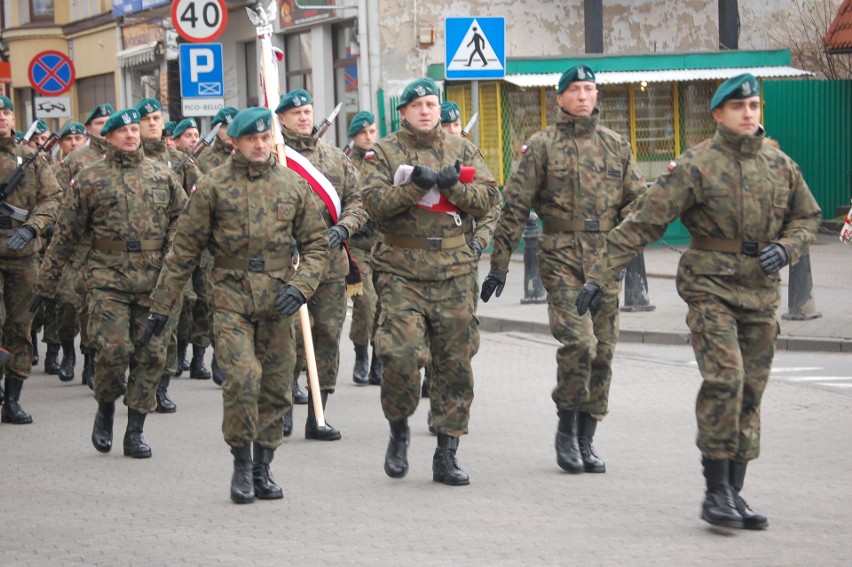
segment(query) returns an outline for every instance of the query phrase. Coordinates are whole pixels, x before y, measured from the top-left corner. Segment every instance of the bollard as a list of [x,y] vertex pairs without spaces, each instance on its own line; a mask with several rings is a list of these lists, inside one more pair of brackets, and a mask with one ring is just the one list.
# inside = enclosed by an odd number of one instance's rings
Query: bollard
[[626,312],[647,312],[655,310],[655,306],[649,304],[648,283],[644,260],[644,254],[640,253],[630,261],[625,270],[624,281],[624,302],[620,310]]
[[539,226],[539,218],[535,212],[531,212],[529,217],[525,224],[523,235],[525,241],[524,250],[524,297],[519,301],[523,304],[540,303],[546,303],[546,293],[539,274],[539,269],[537,255],[537,250],[538,242],[542,232]]
[[788,312],[781,316],[786,320],[808,320],[818,318],[823,315],[816,310],[813,294],[812,274],[809,251],[805,251],[797,263],[790,266],[789,275],[788,300]]

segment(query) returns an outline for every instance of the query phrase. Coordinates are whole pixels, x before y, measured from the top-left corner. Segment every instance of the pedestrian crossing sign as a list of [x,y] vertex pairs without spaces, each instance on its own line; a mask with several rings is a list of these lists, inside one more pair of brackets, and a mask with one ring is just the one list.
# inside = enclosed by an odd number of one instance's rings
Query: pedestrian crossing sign
[[505,17],[465,17],[463,18],[445,18],[445,79],[452,80],[502,79],[505,75]]

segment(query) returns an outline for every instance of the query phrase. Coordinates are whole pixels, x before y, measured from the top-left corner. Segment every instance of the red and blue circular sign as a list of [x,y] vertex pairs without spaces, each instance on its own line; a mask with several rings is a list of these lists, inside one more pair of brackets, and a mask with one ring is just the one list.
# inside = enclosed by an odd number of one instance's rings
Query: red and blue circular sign
[[38,53],[30,63],[28,72],[30,83],[35,90],[45,96],[53,96],[60,95],[70,90],[75,80],[75,69],[73,63],[67,55],[58,51],[51,50]]

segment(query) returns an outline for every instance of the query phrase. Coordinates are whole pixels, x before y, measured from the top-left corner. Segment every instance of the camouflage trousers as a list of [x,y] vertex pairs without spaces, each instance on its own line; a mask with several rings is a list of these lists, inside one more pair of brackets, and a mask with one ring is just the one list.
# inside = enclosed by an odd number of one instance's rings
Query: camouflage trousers
[[183,306],[177,331],[177,338],[190,344],[209,347],[211,343],[208,302],[209,292],[209,280],[204,268],[198,265],[193,272],[191,280],[191,293],[185,294]]
[[374,331],[377,302],[377,297],[373,280],[373,273],[370,264],[370,251],[352,247],[351,252],[358,265],[362,275],[363,295],[352,296],[352,314],[349,338],[353,344],[362,345],[371,345]]
[[67,264],[62,273],[54,300],[50,308],[45,309],[43,342],[58,344],[64,341],[73,341],[80,331],[80,311],[82,307],[82,298],[75,288],[74,281],[79,271]]
[[552,336],[563,345],[557,349],[557,384],[551,394],[558,410],[576,410],[589,413],[599,420],[607,413],[609,392],[612,378],[611,366],[618,335],[619,303],[616,288],[606,290],[599,311],[593,315],[578,316],[575,301],[579,290],[571,288],[558,288],[547,292],[549,324]]
[[393,274],[377,273],[376,287],[381,307],[375,338],[375,349],[384,366],[381,387],[381,403],[387,421],[399,421],[407,418],[415,412],[420,398],[420,369],[432,363],[434,371],[430,391],[433,426],[439,433],[459,437],[467,430],[474,393],[471,361],[479,346],[478,321],[474,313],[477,284],[473,274],[435,282],[409,281]]
[[708,297],[704,300],[691,300],[688,305],[687,323],[690,329],[693,349],[703,381],[697,397],[696,414],[698,426],[697,445],[703,455],[711,459],[732,459],[738,461],[748,461],[758,458],[760,451],[760,405],[769,377],[779,328],[774,311],[745,311],[733,308],[720,300]]
[[[339,344],[346,313],[345,278],[323,281],[308,302],[308,308],[311,320],[311,327],[320,389],[331,393],[335,390],[339,365]],[[297,341],[297,359],[296,368],[305,368],[305,357],[301,330],[296,333]],[[298,312],[293,318],[298,320]]]
[[11,354],[11,358],[6,365],[7,374],[23,380],[29,377],[32,364],[32,352],[33,348],[31,334],[33,314],[28,310],[38,269],[38,254],[21,258],[0,259],[0,290],[2,297],[0,304],[0,327],[4,346]]
[[[153,412],[157,408],[155,394],[164,367],[168,337],[172,334],[175,323],[171,317],[162,335],[153,337],[146,346],[137,346],[147,325],[150,301],[147,294],[133,294],[101,289],[94,289],[89,292],[89,333],[95,349],[95,374],[94,397],[99,402],[112,402],[124,395],[124,405],[141,413]],[[125,374],[128,370],[126,389],[124,385]]]
[[213,315],[217,363],[226,378],[223,387],[223,414],[222,431],[227,444],[238,447],[256,442],[267,448],[276,448],[283,440],[283,417],[292,405],[292,383],[296,352],[295,332],[292,317],[268,315],[254,319],[246,315],[226,310],[214,310]]

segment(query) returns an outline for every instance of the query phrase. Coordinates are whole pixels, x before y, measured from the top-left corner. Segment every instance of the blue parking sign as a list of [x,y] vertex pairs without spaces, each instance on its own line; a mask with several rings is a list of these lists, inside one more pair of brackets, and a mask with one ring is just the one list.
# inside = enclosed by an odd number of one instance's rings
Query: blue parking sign
[[220,98],[224,96],[224,81],[222,44],[218,43],[208,44],[181,44],[179,55],[181,91],[182,98],[194,98],[215,97]]

